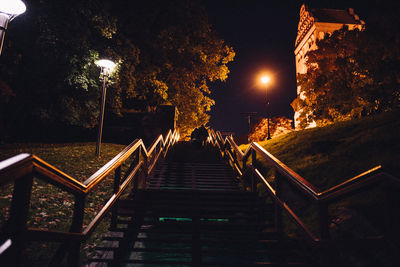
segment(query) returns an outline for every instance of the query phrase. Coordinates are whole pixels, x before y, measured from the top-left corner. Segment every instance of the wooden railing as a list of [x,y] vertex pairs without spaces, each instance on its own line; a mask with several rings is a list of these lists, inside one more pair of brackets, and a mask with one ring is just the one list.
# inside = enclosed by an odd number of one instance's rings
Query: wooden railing
[[[242,178],[246,175],[250,177],[249,186],[254,193],[257,190],[256,185],[258,180],[264,185],[275,204],[275,227],[278,232],[282,232],[282,211],[287,214],[288,218],[295,224],[303,235],[306,241],[314,248],[320,248],[329,246],[333,241],[330,236],[329,226],[330,224],[330,218],[328,210],[330,204],[334,203],[368,189],[375,185],[387,190],[394,186],[400,187],[400,179],[384,172],[380,165],[327,190],[323,191],[320,190],[276,158],[256,142],[250,143],[245,152],[238,147],[231,135],[223,138],[220,132],[215,132],[209,129],[209,136],[208,141],[218,147],[223,157],[225,157],[229,163],[236,172],[238,176]],[[296,212],[284,200],[282,196],[282,182],[285,181],[293,186],[291,187],[307,198],[317,209],[319,233],[315,233],[307,226]],[[257,166],[257,155],[267,162],[275,169],[274,185],[270,184]],[[390,215],[398,214],[394,203],[385,203],[386,212],[385,217],[386,223],[391,221]],[[358,244],[364,242],[364,240],[359,240]],[[354,245],[354,243],[349,242],[349,245]],[[382,235],[379,239],[383,239]]]
[[[129,184],[133,183],[134,188],[143,188],[146,184],[146,178],[151,172],[160,154],[166,154],[170,146],[175,144],[179,139],[179,132],[170,130],[165,138],[161,135],[155,140],[148,150],[141,139],[136,139],[111,160],[91,176],[85,182],[80,182],[37,157],[29,154],[20,154],[0,163],[0,187],[14,182],[14,189],[11,203],[9,219],[2,230],[2,235],[0,241],[0,261],[5,262],[18,259],[25,243],[32,240],[37,241],[61,242],[61,245],[51,261],[50,265],[56,266],[67,255],[67,266],[78,266],[81,243],[89,238],[91,234],[107,212],[113,210],[111,218],[111,227],[115,227],[117,218],[114,205]],[[54,231],[27,227],[28,213],[30,204],[33,178],[38,178],[61,189],[73,195],[75,199],[71,226],[68,232]],[[112,195],[97,214],[87,226],[83,228],[84,211],[86,196],[100,183],[114,171],[114,186]],[[123,163],[128,163],[129,165],[122,178],[121,167]]]

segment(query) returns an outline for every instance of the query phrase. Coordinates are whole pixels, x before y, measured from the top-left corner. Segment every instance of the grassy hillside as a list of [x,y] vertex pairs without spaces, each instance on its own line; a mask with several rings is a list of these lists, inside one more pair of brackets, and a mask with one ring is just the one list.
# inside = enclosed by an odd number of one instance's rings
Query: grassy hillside
[[[261,143],[264,148],[321,190],[327,189],[378,165],[382,165],[386,172],[398,177],[400,176],[400,110],[381,114],[375,116],[338,123],[322,127],[293,132]],[[337,250],[338,261],[345,263],[336,266],[396,266],[397,254],[389,251],[398,251],[400,233],[397,227],[400,219],[397,213],[386,213],[388,203],[393,203],[394,208],[399,201],[399,195],[396,188],[384,192],[381,187],[372,187],[369,191],[361,192],[329,205],[329,214],[330,218],[329,233],[333,239],[362,238],[390,233],[387,237],[391,241],[386,244],[389,249],[377,248],[361,250],[357,247]],[[318,233],[318,219],[315,207],[295,191],[285,186],[283,198],[314,234]],[[287,234],[292,235],[298,234],[297,229],[285,216],[284,221],[284,229]],[[268,166],[264,161],[263,166],[268,170]],[[391,221],[390,225],[384,223]],[[268,179],[274,180],[267,175]],[[240,148],[245,149],[246,145]]]
[[[325,189],[335,185],[378,165],[382,165],[386,172],[390,173],[395,176],[399,176],[400,172],[400,111],[395,111],[365,118],[333,124],[328,126],[297,131],[260,143],[265,148],[284,163],[297,172],[306,179],[321,189]],[[243,149],[247,146],[242,146]]]
[[78,180],[83,181],[87,178],[121,151],[126,146],[122,145],[103,143],[101,149],[101,157],[97,158],[95,154],[96,143],[76,143],[54,144],[28,143],[17,143],[15,144],[8,144],[0,145],[0,161],[21,153],[26,153],[33,154],[39,157]]
[[[9,144],[0,146],[0,161],[20,153],[27,153],[34,154],[71,176],[80,181],[84,181],[97,170],[119,153],[125,146],[121,145],[102,143],[101,158],[95,157],[95,143],[42,144],[34,143],[36,144]],[[72,211],[74,200],[72,195],[53,186],[35,178],[32,190],[30,213],[28,226],[37,228],[63,231],[68,230],[71,223]],[[113,186],[113,176],[111,175],[95,188],[94,192],[88,195],[85,210],[84,224],[87,225],[94,217],[111,195]],[[49,256],[53,253],[56,246],[56,243],[43,243],[31,242],[26,251],[30,256],[28,257],[32,262],[28,266],[45,266]],[[11,184],[0,188],[0,227],[9,216],[9,207],[11,202],[13,185]],[[108,221],[107,217],[97,228],[90,240],[83,245],[82,255],[83,260],[94,252],[93,248],[96,243],[100,242],[101,235],[108,230]]]

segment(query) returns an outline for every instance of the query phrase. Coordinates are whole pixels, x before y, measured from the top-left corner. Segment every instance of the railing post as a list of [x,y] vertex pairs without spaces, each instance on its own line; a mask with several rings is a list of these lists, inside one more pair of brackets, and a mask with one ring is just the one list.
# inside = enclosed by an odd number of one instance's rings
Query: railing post
[[221,146],[223,154],[223,159],[227,162],[228,162],[228,158],[226,150],[227,150],[226,145],[225,143],[222,143],[222,148]]
[[[283,231],[282,222],[282,210],[280,204],[277,202],[275,202],[274,209],[275,229],[277,233],[279,238],[283,237],[282,236]],[[275,180],[276,186],[275,191],[277,199],[281,201],[282,193],[282,178],[280,173],[276,170],[275,171]]]
[[26,223],[28,218],[30,198],[31,198],[31,191],[33,182],[33,178],[31,174],[15,181],[14,186],[13,195],[11,203],[10,214],[10,225],[11,229],[10,229],[13,234],[19,233],[26,230]]
[[[118,193],[120,189],[121,177],[121,166],[120,166],[115,170],[114,183],[114,194],[116,194]],[[117,225],[117,216],[118,204],[118,200],[114,205],[113,210],[112,208],[111,223],[110,228],[113,229],[115,229]]]
[[33,178],[32,174],[29,174],[15,181],[13,193],[10,210],[10,218],[7,224],[7,230],[11,236],[13,242],[18,241],[12,248],[10,257],[15,261],[16,265],[19,261],[18,255],[22,255],[20,253],[24,248],[24,233],[28,229],[26,224],[28,219],[31,194],[32,186],[33,182]]
[[141,189],[145,189],[146,187],[146,180],[148,175],[148,171],[149,161],[148,157],[145,153],[144,155],[143,170],[140,176],[139,188]]
[[325,240],[330,239],[329,228],[329,223],[328,204],[324,201],[318,201],[317,204],[318,210],[319,228],[320,234],[320,238],[321,240]]
[[166,148],[170,145],[168,144],[171,144],[172,136],[171,134],[171,138],[168,139],[170,140],[165,140],[164,139],[165,143],[164,142],[160,142],[159,147],[159,152],[157,153],[162,153],[163,157],[165,158],[167,150]]
[[328,205],[329,204],[324,201],[318,201],[317,204],[318,213],[319,227],[319,234],[321,242],[320,241],[320,246],[318,247],[319,261],[320,266],[325,266],[330,263],[326,262],[331,258],[329,254],[330,254],[330,250],[331,248],[327,242],[330,238],[329,229],[329,218]]
[[[76,195],[75,196],[75,201],[73,213],[72,223],[70,228],[70,232],[80,233],[82,230],[84,215],[85,200],[86,196],[85,194],[78,194]],[[75,266],[79,266],[80,260],[80,252],[81,240],[77,240],[79,241],[70,241],[69,244],[68,262],[68,266],[72,267]]]
[[256,190],[256,184],[254,171],[256,168],[256,151],[252,149],[251,152],[251,161],[253,172],[250,177],[251,177],[251,182],[250,180],[251,186],[251,192],[255,192]]
[[[140,180],[138,176],[142,175],[141,174],[137,174],[137,176],[136,174],[133,180],[133,189],[131,190],[136,191],[139,187],[139,180]],[[140,163],[141,159],[140,160],[141,154],[141,149],[142,149],[140,145],[136,151],[135,159],[136,165]],[[134,164],[133,162],[132,164]]]
[[229,161],[229,159],[228,152],[229,154],[228,149],[230,152],[229,147],[229,142],[225,142],[227,143],[222,143],[223,148],[224,152],[224,158],[228,163]]
[[246,173],[247,169],[247,157],[243,159],[242,162],[242,170],[243,174]]

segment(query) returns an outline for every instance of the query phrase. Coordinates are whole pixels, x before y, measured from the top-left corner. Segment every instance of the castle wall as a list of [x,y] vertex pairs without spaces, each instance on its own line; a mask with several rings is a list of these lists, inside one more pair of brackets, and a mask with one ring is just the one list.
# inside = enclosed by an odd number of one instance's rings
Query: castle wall
[[[348,13],[349,16],[353,16],[355,21],[359,21],[359,23],[354,24],[335,22],[327,22],[317,21],[320,19],[313,16],[312,12],[309,11],[307,7],[303,4],[300,10],[300,16],[294,54],[295,54],[296,74],[303,74],[307,72],[306,62],[307,60],[306,54],[310,51],[317,49],[317,40],[323,39],[327,33],[329,34],[341,28],[346,24],[350,30],[357,28],[361,30],[363,26],[364,22],[359,20],[359,17],[355,14],[353,9],[349,9]],[[298,128],[299,121],[298,121],[300,110],[295,110],[294,119],[295,128]],[[300,86],[297,86],[297,94],[299,98],[304,99],[304,94],[302,94]],[[316,126],[315,122],[309,125],[308,127],[314,127]],[[331,11],[337,11],[336,9]]]

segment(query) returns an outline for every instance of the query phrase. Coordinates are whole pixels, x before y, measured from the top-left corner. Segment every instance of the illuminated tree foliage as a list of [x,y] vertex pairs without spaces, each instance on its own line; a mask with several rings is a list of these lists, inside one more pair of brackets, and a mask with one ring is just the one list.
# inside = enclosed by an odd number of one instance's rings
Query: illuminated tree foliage
[[7,96],[7,100],[2,101],[2,112],[1,123],[5,125],[19,125],[23,128],[36,122],[44,125],[53,124],[73,125],[78,127],[93,128],[97,123],[101,85],[100,69],[93,63],[100,57],[106,57],[118,62],[118,68],[111,78],[107,93],[107,112],[123,115],[125,110],[136,111],[154,111],[159,104],[175,105],[179,110],[178,125],[182,134],[186,134],[199,125],[207,123],[209,116],[207,112],[214,103],[210,97],[209,82],[227,79],[228,71],[227,64],[234,59],[234,51],[220,39],[210,27],[204,10],[197,1],[181,0],[164,1],[158,0],[144,1],[102,0],[68,1],[33,0],[27,3],[29,11],[11,24],[4,52],[1,56],[0,76],[1,94]]
[[35,128],[45,125],[63,124],[90,128],[95,126],[97,122],[101,82],[98,68],[94,63],[98,58],[101,51],[116,32],[116,21],[105,13],[107,7],[97,0],[81,1],[61,1],[41,0],[39,1],[29,1],[27,5],[28,11],[11,24],[5,48],[1,57],[2,63],[0,67],[1,81],[11,89],[13,96],[5,110],[12,124],[28,131],[31,124]]
[[[283,117],[274,117],[270,119],[269,126],[270,134],[271,138],[272,138],[288,133],[293,130],[292,129],[292,120],[287,118],[288,117],[281,116]],[[253,142],[257,142],[266,140],[267,138],[268,129],[267,118],[264,118],[261,120],[256,124],[254,126],[250,134],[249,135],[250,140]]]
[[227,65],[234,57],[233,49],[225,44],[223,40],[217,37],[210,27],[204,10],[197,1],[181,0],[163,1],[159,0],[140,3],[135,3],[134,8],[128,10],[122,5],[115,5],[116,11],[121,18],[119,25],[121,30],[140,50],[140,62],[136,68],[135,81],[130,87],[126,87],[126,95],[125,108],[146,108],[151,109],[160,104],[170,104],[176,106],[179,112],[177,124],[182,135],[187,135],[195,128],[208,122],[209,118],[208,112],[214,103],[209,95],[208,83],[218,80],[225,80],[229,72]]
[[360,31],[356,30],[350,31],[345,27],[340,30],[336,31],[317,43],[318,49],[307,54],[307,73],[298,75],[298,84],[305,99],[298,98],[291,104],[297,110],[302,109],[300,116],[300,126],[304,126],[312,121],[316,121],[317,125],[323,125],[331,122],[353,118],[398,108],[400,103],[400,39],[398,34],[391,31],[375,28]]

